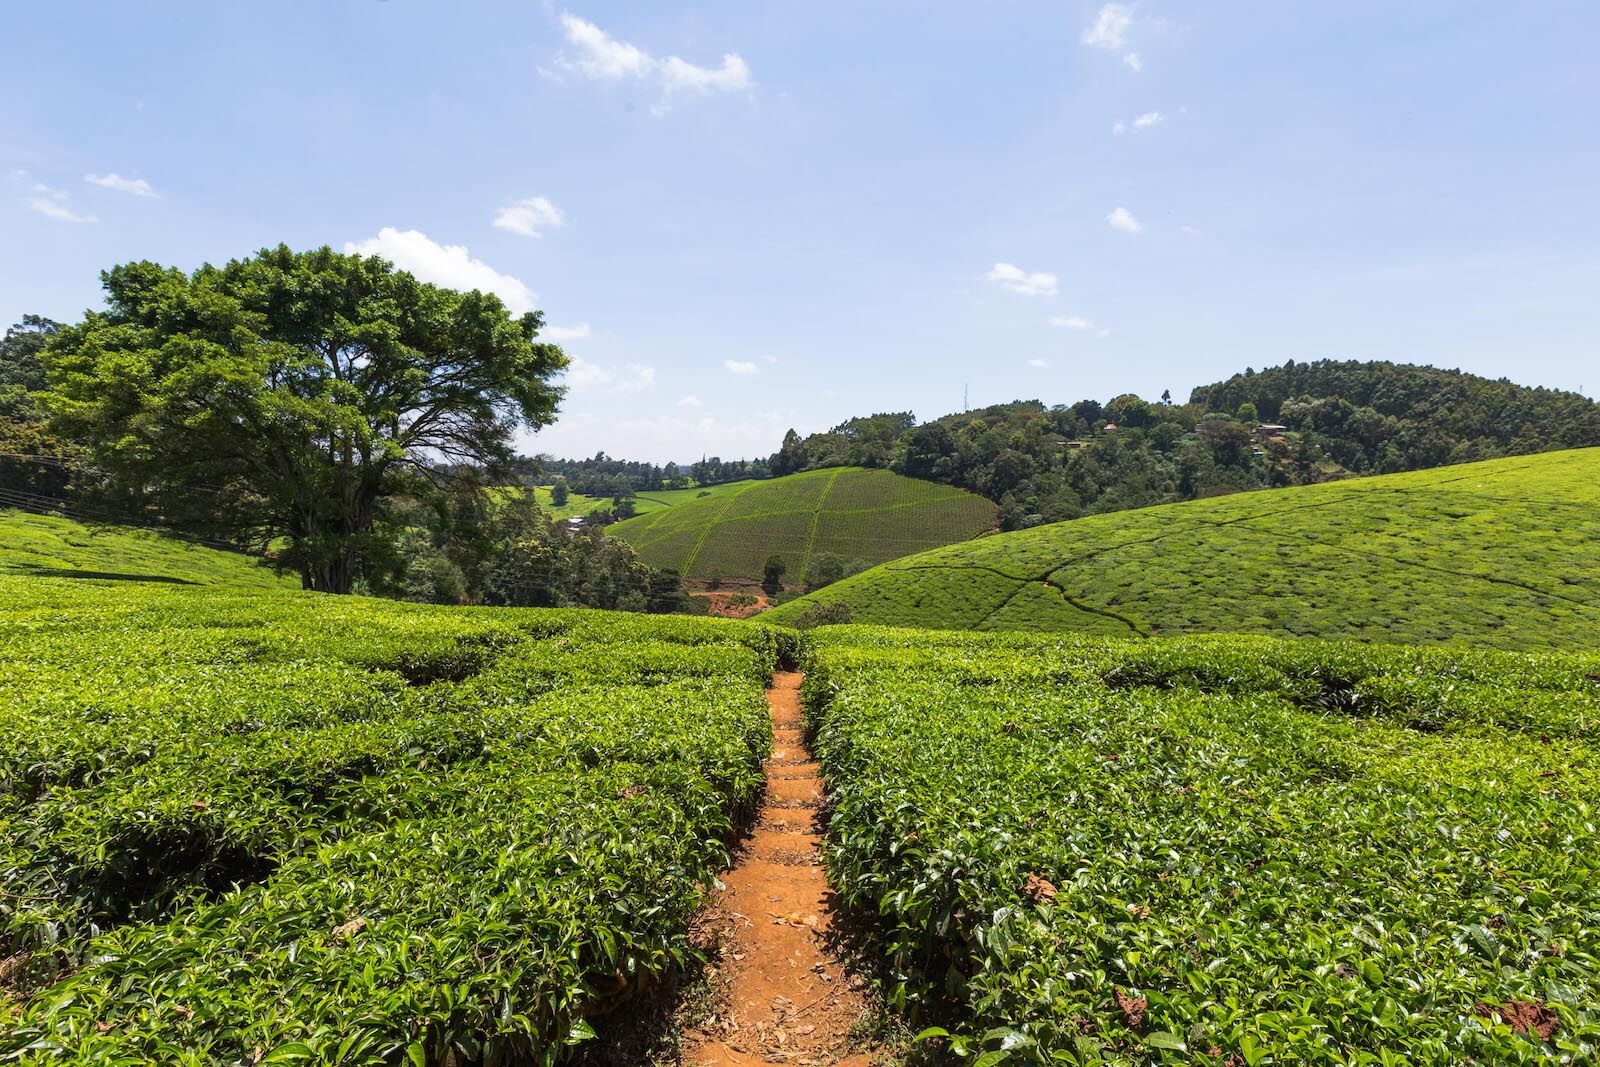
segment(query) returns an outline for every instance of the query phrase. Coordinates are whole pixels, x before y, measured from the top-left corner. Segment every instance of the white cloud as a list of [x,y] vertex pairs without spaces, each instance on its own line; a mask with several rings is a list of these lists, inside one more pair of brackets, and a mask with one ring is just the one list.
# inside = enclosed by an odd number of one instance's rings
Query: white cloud
[[724,361],[723,366],[731,373],[738,375],[755,375],[759,373],[759,367],[752,361],[740,361],[729,359]]
[[1081,39],[1087,45],[1113,51],[1121,50],[1126,44],[1127,33],[1132,24],[1132,11],[1120,3],[1108,3],[1099,10],[1093,23],[1083,31]]
[[656,381],[656,372],[654,368],[636,363],[625,364],[621,373],[579,357],[573,357],[565,372],[565,381],[575,392],[596,391],[621,392],[639,392],[654,388]]
[[1180,231],[1185,235],[1191,237],[1198,236],[1200,232],[1197,228],[1189,225],[1180,226]]
[[[27,198],[27,202],[31,209],[42,216],[58,221],[82,224],[98,222],[97,218],[91,214],[81,214],[68,207],[66,203],[68,195],[65,191],[55,189],[40,183],[32,185],[32,195]],[[16,176],[21,176],[25,172],[16,172]]]
[[656,62],[647,53],[633,45],[616,40],[596,25],[567,13],[562,13],[560,19],[569,42],[580,50],[579,58],[566,64],[594,79],[617,79],[629,77],[643,77],[651,71]]
[[1038,369],[1049,369],[1051,365],[1047,360],[1040,358],[1028,359],[1028,366]]
[[1132,131],[1150,129],[1165,122],[1166,116],[1158,111],[1151,111],[1142,114],[1133,119],[1130,123],[1119,120],[1115,122],[1112,128],[1113,134],[1120,136]]
[[677,400],[677,406],[687,408],[698,408],[703,406],[702,402],[697,396],[691,395],[687,395]]
[[777,365],[780,361],[778,357],[770,355],[763,356],[763,361],[770,365]]
[[1093,323],[1081,316],[1073,315],[1071,316],[1054,316],[1049,319],[1049,324],[1053,326],[1082,331],[1093,329]]
[[529,237],[539,237],[544,229],[558,228],[564,225],[565,219],[561,210],[545,197],[538,196],[517,200],[502,208],[493,218],[493,225],[498,228]]
[[542,338],[556,343],[560,343],[589,337],[591,332],[589,324],[584,322],[569,326],[547,325],[542,332]]
[[[1084,44],[1111,52],[1122,52],[1129,44],[1129,34],[1135,21],[1131,7],[1118,3],[1109,3],[1101,7],[1094,20],[1081,34],[1081,39]],[[1142,70],[1142,61],[1137,53],[1128,50],[1122,57],[1124,63],[1136,71]]]
[[146,198],[155,198],[157,194],[146,179],[129,179],[115,173],[108,173],[103,175],[86,174],[83,179],[89,183],[112,190]]
[[[744,91],[752,85],[749,65],[737,53],[725,53],[719,67],[702,67],[674,55],[661,59],[630,43],[618,40],[596,25],[569,13],[561,13],[560,18],[568,42],[576,51],[575,57],[560,57],[557,65],[593,79],[617,81],[630,79],[656,82],[667,97],[683,92],[706,93]],[[657,115],[667,110],[664,103],[651,108]]]
[[440,245],[420,231],[383,227],[375,237],[359,242],[345,242],[344,252],[381,256],[426,282],[457,290],[480,290],[498,295],[513,314],[521,314],[533,308],[537,297],[524,283],[514,277],[498,272],[480,260],[472,258],[465,245]]
[[1119,206],[1109,213],[1106,217],[1108,223],[1115,229],[1132,234],[1141,233],[1143,226],[1134,215],[1124,207]]
[[1059,280],[1055,274],[1046,272],[1027,272],[1011,263],[999,262],[984,276],[987,281],[1000,285],[1011,291],[1025,295],[1056,295]]
[[670,91],[695,90],[703,93],[715,91],[740,91],[748,88],[751,83],[749,67],[741,57],[733,53],[723,55],[722,65],[718,68],[703,68],[687,62],[675,56],[668,57],[661,65],[661,76],[666,89]]

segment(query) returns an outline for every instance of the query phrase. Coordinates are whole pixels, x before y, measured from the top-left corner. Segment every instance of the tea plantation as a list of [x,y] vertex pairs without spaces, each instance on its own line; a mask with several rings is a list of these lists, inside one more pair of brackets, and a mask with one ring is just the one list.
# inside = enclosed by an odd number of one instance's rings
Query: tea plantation
[[0,509],[0,576],[19,575],[114,579],[118,581],[223,586],[264,590],[300,588],[298,580],[277,575],[258,560],[243,554],[211,548],[153,532],[118,526],[88,526],[65,518]]
[[687,578],[760,578],[767,557],[778,554],[786,563],[791,581],[801,580],[815,554],[826,552],[847,559],[875,563],[966,540],[993,527],[997,508],[992,502],[964,491],[879,470],[835,468],[700,490],[648,494],[670,504],[612,526],[612,533],[629,541],[650,565],[676,570]]
[[942,1042],[982,1062],[1242,1064],[1592,1063],[1600,1044],[1600,655],[1517,654],[1212,637],[1152,641],[1018,635],[943,635],[848,626],[817,631],[806,658],[808,710],[833,807],[826,865],[834,887],[865,924],[864,938],[891,1000]]
[[[931,1052],[997,1064],[1578,1064],[1600,1057],[1600,650],[1594,642],[1597,455],[1575,452],[1110,516],[1145,523],[1062,570],[1046,536],[1102,520],[990,538],[931,555],[965,558],[1015,543],[1008,597],[1021,603],[1080,578],[1119,614],[1108,590],[1124,582],[1148,604],[1182,604],[1150,571],[1175,567],[1218,612],[1257,600],[1225,597],[1208,564],[1255,567],[1244,588],[1296,591],[1297,624],[1361,638],[1413,634],[1416,645],[1249,635],[1141,636],[1108,614],[1081,613],[1121,635],[828,627],[799,633],[768,624],[569,610],[448,608],[302,593],[248,559],[144,534],[6,514],[0,523],[0,1061],[33,1064],[556,1064],[617,1022],[617,1006],[698,957],[689,931],[762,793],[772,733],[763,690],[777,665],[798,660],[827,795],[826,873],[847,914],[856,961]],[[1381,628],[1371,600],[1412,606]],[[940,586],[958,611],[965,586]],[[1028,618],[1008,608],[982,625]]]
[[788,637],[765,626],[577,611],[459,610],[293,593],[272,595],[27,576],[0,578],[0,961],[0,1056],[31,1062],[165,1063],[550,1061],[592,1032],[588,1018],[691,955],[686,923],[727,861],[730,829],[759,795],[771,732],[762,690]]
[[1120,635],[1228,632],[1420,643],[1464,641],[1504,648],[1587,646],[1600,630],[1600,448],[1525,456],[1398,475],[1238,495],[1097,516],[982,539],[887,563],[781,607],[762,617],[784,625],[800,619],[816,604],[846,602],[854,622],[955,629],[1073,631]]

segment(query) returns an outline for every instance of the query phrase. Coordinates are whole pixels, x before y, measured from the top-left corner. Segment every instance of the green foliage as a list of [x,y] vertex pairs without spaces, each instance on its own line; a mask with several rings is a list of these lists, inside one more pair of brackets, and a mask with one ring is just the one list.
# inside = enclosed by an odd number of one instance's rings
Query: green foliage
[[1600,449],[1506,459],[1423,472],[1225,497],[1084,519],[975,540],[888,563],[772,610],[765,618],[787,625],[816,603],[847,602],[856,622],[963,629],[1083,631],[1111,635],[1225,632],[1427,643],[1468,642],[1503,648],[1580,646],[1591,641],[1600,619]]
[[804,630],[826,625],[849,624],[852,620],[848,604],[841,602],[811,605],[794,619],[793,628]]
[[106,497],[133,514],[243,544],[287,539],[283,560],[299,571],[306,588],[348,593],[366,561],[383,556],[388,547],[373,533],[379,502],[401,490],[423,491],[416,473],[434,457],[491,463],[509,460],[512,431],[520,424],[540,426],[552,421],[561,390],[546,381],[567,362],[558,347],[534,341],[543,320],[537,312],[513,318],[497,297],[478,292],[458,293],[422,283],[382,259],[338,254],[327,248],[299,254],[281,246],[219,268],[206,265],[190,275],[148,262],[127,263],[103,273],[108,307],[55,334],[44,354],[52,388],[43,395],[61,432],[90,446]]
[[965,540],[994,525],[994,505],[974,495],[882,471],[837,468],[770,480],[646,495],[672,504],[610,527],[612,534],[633,543],[646,563],[673,568],[689,578],[724,577],[759,578],[767,556],[781,554],[797,576],[808,574],[811,560],[820,553],[875,563],[932,547]]
[[1401,471],[1525,452],[1600,444],[1600,405],[1576,393],[1523,386],[1451,370],[1391,363],[1323,360],[1309,363],[1294,362],[1195,389],[1190,402],[1214,410],[1233,410],[1248,404],[1268,421],[1287,425],[1348,469],[1361,473]]
[[8,328],[0,342],[0,397],[4,397],[9,390],[35,392],[42,389],[46,382],[42,353],[50,337],[61,328],[61,324],[44,317],[30,314],[24,315],[21,322]]
[[549,1062],[593,1033],[585,1016],[693,957],[686,924],[727,859],[731,827],[758,799],[771,732],[762,689],[779,659],[796,654],[789,634],[752,624],[566,611],[448,609],[379,601],[0,576],[0,595],[11,609],[0,623],[0,958],[25,953],[27,985],[0,1006],[0,1057],[28,1062],[343,1063]]
[[[829,878],[882,955],[889,1002],[980,1063],[1569,1063],[1600,1055],[1600,838],[1594,814],[1600,799],[1600,657],[1362,646],[1252,638],[1135,639],[914,633],[851,627],[811,636],[805,699],[830,792]],[[1550,1012],[1550,1038],[1511,1028],[1516,1003]]]
[[677,576],[652,569],[627,542],[605,536],[600,529],[563,530],[560,524],[544,524],[505,546],[497,557],[487,579],[483,598],[488,604],[544,607],[583,606],[632,611],[670,611],[679,601]]

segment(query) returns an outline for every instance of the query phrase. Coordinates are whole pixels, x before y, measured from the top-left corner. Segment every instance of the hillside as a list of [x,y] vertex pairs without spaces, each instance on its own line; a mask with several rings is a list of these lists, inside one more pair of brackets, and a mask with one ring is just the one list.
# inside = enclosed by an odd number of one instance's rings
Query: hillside
[[1189,502],[1069,521],[936,550],[869,570],[762,616],[773,623],[794,623],[815,603],[846,602],[854,621],[954,629],[1078,630],[1122,635],[1226,632],[1412,642],[1466,641],[1503,648],[1589,646],[1600,624],[1600,448],[1495,460],[1434,470]]
[[118,526],[88,526],[68,519],[13,510],[0,510],[0,575],[20,575],[93,578],[128,581],[226,586],[238,588],[279,589],[298,588],[299,582],[276,574],[257,560],[243,554],[206,547],[145,530]]
[[790,582],[800,581],[819,553],[872,564],[969,539],[994,525],[995,505],[982,498],[956,489],[877,470],[835,468],[773,479],[716,486],[711,489],[648,494],[672,505],[614,525],[610,531],[630,542],[650,565],[676,570],[687,578],[756,578],[771,554],[784,558]]
[[1246,372],[1193,390],[1188,403],[1173,403],[1170,390],[1154,401],[1129,393],[1065,404],[1022,399],[918,422],[910,411],[853,418],[802,439],[791,429],[767,465],[778,474],[848,465],[881,468],[977,492],[999,503],[998,528],[1008,531],[1098,514],[1259,489],[1337,481],[1350,475],[1388,474],[1553,450],[1600,446],[1600,405],[1578,393],[1528,386],[1435,367],[1381,362],[1292,360],[1278,367]]

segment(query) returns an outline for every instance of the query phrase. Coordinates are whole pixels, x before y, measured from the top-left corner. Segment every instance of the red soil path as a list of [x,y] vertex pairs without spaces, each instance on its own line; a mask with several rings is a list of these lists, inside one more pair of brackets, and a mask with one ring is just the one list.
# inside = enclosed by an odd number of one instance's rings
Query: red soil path
[[817,852],[822,837],[816,814],[823,797],[818,769],[804,741],[798,673],[778,673],[767,695],[774,722],[775,749],[766,767],[768,787],[752,838],[723,880],[727,888],[718,907],[723,923],[723,965],[717,976],[725,1007],[706,1027],[685,1035],[684,1063],[693,1067],[734,1067],[770,1063],[866,1067],[874,1056],[856,1032],[868,1010],[861,981],[851,976],[823,941],[831,919],[828,888]]

